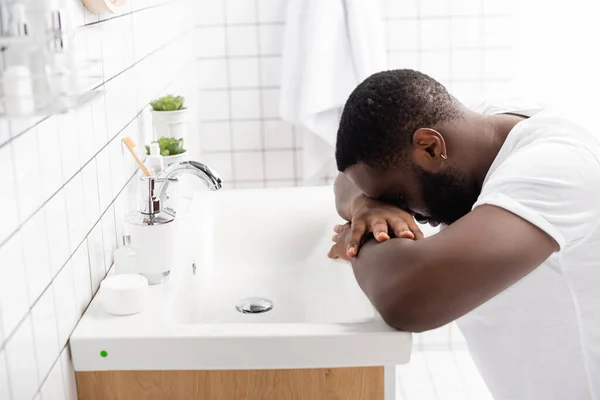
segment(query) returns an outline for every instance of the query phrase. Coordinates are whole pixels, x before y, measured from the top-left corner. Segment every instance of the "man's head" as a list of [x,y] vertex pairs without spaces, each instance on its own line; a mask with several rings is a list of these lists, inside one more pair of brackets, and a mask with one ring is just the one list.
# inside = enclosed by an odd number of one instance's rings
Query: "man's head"
[[448,137],[457,138],[468,125],[468,114],[465,108],[446,91],[445,87],[425,74],[411,70],[394,70],[374,74],[359,85],[350,96],[344,108],[337,136],[336,155],[338,170],[345,173],[367,196],[394,203],[414,213],[417,219],[450,224],[469,212],[479,193],[478,185],[466,173],[459,162],[452,159],[448,152]]

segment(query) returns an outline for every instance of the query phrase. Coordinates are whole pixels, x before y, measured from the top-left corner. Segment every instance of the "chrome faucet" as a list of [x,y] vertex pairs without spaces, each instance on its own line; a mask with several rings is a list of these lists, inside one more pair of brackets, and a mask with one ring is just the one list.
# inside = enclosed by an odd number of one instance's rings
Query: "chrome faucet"
[[163,203],[167,198],[167,191],[171,182],[177,182],[177,176],[187,173],[197,176],[212,192],[221,189],[222,185],[222,181],[219,175],[209,167],[201,163],[193,161],[182,161],[184,162],[175,163],[170,166],[157,175],[157,181],[160,185],[158,189],[158,197]]

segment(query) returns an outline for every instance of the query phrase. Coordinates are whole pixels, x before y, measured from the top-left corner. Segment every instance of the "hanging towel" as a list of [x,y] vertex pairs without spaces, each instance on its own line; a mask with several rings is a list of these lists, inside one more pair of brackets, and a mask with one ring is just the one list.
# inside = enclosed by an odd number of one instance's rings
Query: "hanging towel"
[[343,105],[354,88],[371,74],[385,69],[387,62],[383,22],[381,16],[379,0],[289,0],[287,11],[283,50],[280,102],[280,113],[283,119],[294,124],[302,137],[303,150],[303,176],[305,183],[314,183],[324,172],[333,167],[336,134]]

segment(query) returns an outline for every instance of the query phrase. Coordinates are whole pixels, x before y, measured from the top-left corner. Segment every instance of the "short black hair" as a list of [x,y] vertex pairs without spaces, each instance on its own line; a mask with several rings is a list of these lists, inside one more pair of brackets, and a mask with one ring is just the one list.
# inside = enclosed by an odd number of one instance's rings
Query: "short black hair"
[[400,69],[381,72],[372,75],[356,87],[349,97],[344,107],[337,135],[336,150],[336,159],[338,170],[343,171],[360,162],[379,170],[387,169],[406,155],[405,151],[412,143],[412,137],[415,131],[420,128],[432,127],[441,122],[461,118],[461,104],[450,95],[443,85],[427,75],[410,69]]

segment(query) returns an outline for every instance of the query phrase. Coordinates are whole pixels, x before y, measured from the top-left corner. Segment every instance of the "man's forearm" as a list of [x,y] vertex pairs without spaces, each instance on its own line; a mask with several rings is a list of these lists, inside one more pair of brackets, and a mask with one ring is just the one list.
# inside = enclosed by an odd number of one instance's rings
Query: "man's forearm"
[[351,221],[352,217],[352,212],[351,208],[353,199],[363,194],[343,173],[339,173],[334,184],[334,188],[336,207],[338,214],[347,221]]
[[417,330],[412,325],[413,317],[411,307],[403,307],[409,291],[410,283],[417,275],[419,268],[418,254],[415,247],[416,242],[410,239],[392,239],[382,243],[378,243],[372,239],[364,243],[357,258],[352,260],[352,265],[356,280],[373,305],[389,325],[397,329],[408,330]]

